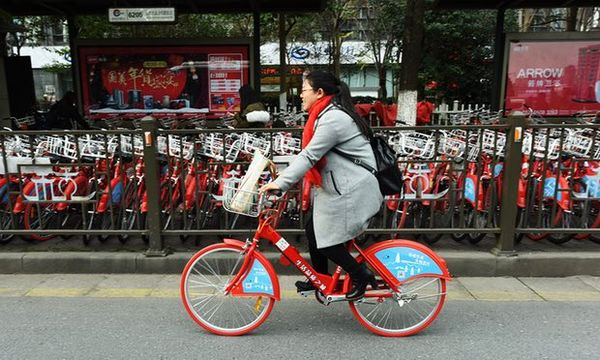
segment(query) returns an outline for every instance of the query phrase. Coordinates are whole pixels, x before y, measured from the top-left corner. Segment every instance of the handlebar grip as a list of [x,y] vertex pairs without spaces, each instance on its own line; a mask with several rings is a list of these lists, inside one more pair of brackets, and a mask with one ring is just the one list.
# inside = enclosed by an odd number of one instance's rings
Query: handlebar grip
[[277,197],[281,197],[283,194],[284,193],[280,190],[270,190],[269,189],[268,194],[273,195]]

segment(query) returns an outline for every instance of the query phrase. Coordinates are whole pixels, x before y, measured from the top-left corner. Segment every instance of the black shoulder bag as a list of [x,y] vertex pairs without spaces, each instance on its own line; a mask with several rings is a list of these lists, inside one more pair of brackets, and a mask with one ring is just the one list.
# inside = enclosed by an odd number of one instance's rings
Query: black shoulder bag
[[380,190],[383,195],[401,194],[403,189],[403,179],[402,174],[396,163],[397,157],[396,153],[382,136],[375,135],[369,140],[375,156],[377,170],[361,161],[361,160],[348,155],[335,147],[330,150],[347,159],[371,172],[378,180]]
[[[403,190],[403,179],[402,174],[396,163],[398,157],[393,148],[389,145],[384,137],[378,135],[374,135],[370,138],[370,142],[376,161],[376,169],[364,163],[359,159],[353,157],[343,152],[334,146],[331,151],[347,159],[371,172],[378,180],[380,190],[383,195],[388,195],[401,194]],[[319,115],[319,119],[325,113],[335,107],[345,112],[343,108],[340,108],[334,105],[329,107]]]

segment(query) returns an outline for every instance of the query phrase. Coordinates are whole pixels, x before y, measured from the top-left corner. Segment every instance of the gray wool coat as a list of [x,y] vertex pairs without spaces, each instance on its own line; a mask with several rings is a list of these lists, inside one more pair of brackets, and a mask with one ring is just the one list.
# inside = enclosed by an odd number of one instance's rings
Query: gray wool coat
[[362,134],[352,118],[344,112],[331,106],[324,109],[316,123],[314,135],[311,141],[274,182],[286,192],[291,186],[301,180],[306,172],[324,156],[327,163],[321,171],[322,181],[321,187],[312,187],[313,219],[317,248],[323,248],[343,243],[356,237],[366,229],[369,221],[379,210],[383,200],[376,177],[365,169],[340,155],[330,151],[335,146],[344,153],[360,160],[375,168],[375,159],[369,142]]

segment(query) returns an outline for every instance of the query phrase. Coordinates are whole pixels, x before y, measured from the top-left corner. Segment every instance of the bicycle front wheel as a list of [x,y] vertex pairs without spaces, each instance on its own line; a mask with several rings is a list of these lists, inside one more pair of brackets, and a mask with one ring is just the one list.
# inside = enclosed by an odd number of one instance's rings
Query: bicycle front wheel
[[414,335],[430,325],[433,320],[437,317],[442,308],[446,298],[446,279],[434,277],[419,277],[410,279],[401,285],[400,294],[396,294],[386,285],[380,285],[380,289],[368,291],[363,299],[349,303],[351,311],[360,323],[369,330],[378,335],[390,337],[400,337]]
[[240,253],[241,248],[226,244],[217,244],[205,248],[193,256],[187,264],[183,272],[180,287],[180,292],[185,308],[194,321],[208,331],[220,335],[233,336],[246,334],[254,330],[264,322],[273,308],[274,299],[269,297],[254,295],[236,296],[224,293],[225,288],[240,270],[244,260],[244,255]]

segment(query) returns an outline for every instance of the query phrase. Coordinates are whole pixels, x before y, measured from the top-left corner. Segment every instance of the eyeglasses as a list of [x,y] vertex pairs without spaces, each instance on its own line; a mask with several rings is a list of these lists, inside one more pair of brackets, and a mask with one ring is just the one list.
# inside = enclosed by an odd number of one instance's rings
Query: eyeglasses
[[310,91],[308,90],[314,91],[314,89],[312,88],[305,88],[307,89],[302,89],[302,93],[306,92],[304,91]]

